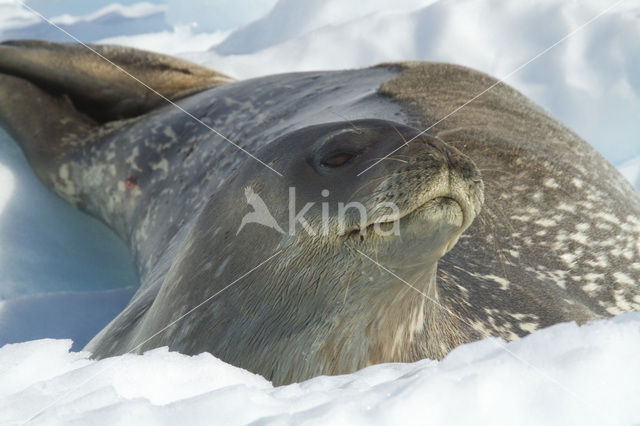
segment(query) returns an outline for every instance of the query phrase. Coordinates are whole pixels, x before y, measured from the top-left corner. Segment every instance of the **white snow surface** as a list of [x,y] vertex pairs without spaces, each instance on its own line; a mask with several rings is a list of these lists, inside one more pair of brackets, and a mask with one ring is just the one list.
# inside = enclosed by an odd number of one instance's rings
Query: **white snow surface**
[[635,189],[640,192],[640,157],[637,157],[621,164],[618,168],[625,178],[634,185]]
[[[72,341],[50,339],[4,345],[42,337],[73,338],[76,351],[122,307],[135,278],[126,249],[101,224],[79,213],[42,187],[7,134],[0,130],[0,425],[24,422],[33,416],[33,424],[351,424],[630,424],[640,424],[640,313],[632,313],[578,327],[570,322],[539,331],[519,341],[505,345],[495,338],[459,347],[441,361],[377,365],[347,376],[316,378],[300,384],[274,388],[265,379],[204,354],[190,357],[158,349],[142,355],[127,355],[100,361],[88,360],[89,354],[70,351]],[[545,108],[598,149],[640,191],[640,2],[626,0],[579,31],[579,27],[615,2],[607,0],[513,2],[508,0],[368,0],[245,0],[152,0],[147,2],[98,0],[27,0],[28,4],[83,41],[121,44],[181,56],[241,79],[282,72],[363,67],[386,61],[409,60],[445,61],[466,65],[503,79]],[[42,38],[55,41],[70,41],[62,32],[40,21],[13,0],[0,0],[0,38]],[[512,75],[513,71],[574,30],[575,34]]]
[[30,5],[34,11],[48,18],[51,23],[45,22],[36,14],[26,9],[0,3],[0,39],[41,39],[58,42],[68,42],[73,41],[65,31],[81,41],[90,42],[116,35],[132,35],[167,30],[171,28],[165,21],[164,14],[167,6],[143,2],[127,6],[119,4],[110,4],[94,12],[81,16],[74,16],[67,13],[54,16],[46,16],[36,1],[36,5]]
[[190,0],[186,2],[182,0],[167,0],[168,7],[167,14],[167,22],[175,26],[192,25],[198,32],[211,32],[232,30],[247,24],[263,16],[274,6],[277,0]]
[[102,425],[157,424],[222,425],[342,424],[347,425],[396,424],[421,425],[483,424],[492,425],[629,425],[640,423],[640,360],[640,313],[635,312],[581,326],[569,323],[553,326],[506,345],[498,339],[485,340],[458,347],[440,362],[425,360],[410,364],[385,364],[373,366],[349,375],[315,378],[302,383],[274,388],[262,377],[224,363],[207,353],[189,357],[161,348],[139,355],[125,355],[98,361],[89,360],[86,352],[69,352],[70,340],[42,340],[5,346],[0,351],[0,424],[32,420],[31,424]]

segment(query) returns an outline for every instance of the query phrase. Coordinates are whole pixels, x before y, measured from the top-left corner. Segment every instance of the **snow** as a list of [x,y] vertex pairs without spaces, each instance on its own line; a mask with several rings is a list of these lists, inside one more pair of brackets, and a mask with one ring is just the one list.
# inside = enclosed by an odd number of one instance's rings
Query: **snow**
[[170,30],[134,35],[121,35],[104,38],[98,41],[103,44],[112,44],[125,45],[130,47],[148,50],[154,50],[165,54],[176,55],[184,53],[186,49],[194,52],[203,51],[207,49],[211,46],[219,43],[229,35],[229,31],[201,32],[196,31],[195,27],[187,25],[180,25],[174,27]]
[[638,157],[625,162],[618,167],[619,170],[628,181],[632,183],[637,191],[640,192],[640,157]]
[[14,178],[11,170],[4,165],[0,163],[0,216],[12,194],[14,186]]
[[[93,362],[79,349],[121,309],[137,282],[127,249],[103,225],[72,208],[40,184],[13,141],[0,130],[0,424],[24,421],[41,411],[34,424],[248,424],[334,424],[602,424],[639,424],[640,382],[640,313],[632,313],[578,327],[572,323],[556,325],[505,346],[495,338],[459,347],[441,361],[377,365],[347,376],[316,378],[303,383],[274,388],[265,379],[204,354],[192,358],[162,349]],[[281,72],[362,67],[393,60],[454,61],[505,79],[591,143],[640,191],[640,7],[634,0],[623,2],[515,74],[511,72],[614,3],[608,0],[514,2],[506,0],[373,0],[366,2],[351,0],[245,0],[152,0],[144,3],[133,0],[27,0],[28,4],[83,41],[121,44],[185,57],[240,79]],[[0,0],[0,38],[41,38],[57,41],[71,41],[56,29],[40,21],[13,0]],[[41,340],[12,344],[46,337],[71,340]]]
[[410,364],[383,364],[370,367],[350,375],[314,378],[303,383],[274,388],[262,377],[222,362],[206,353],[190,357],[159,348],[140,355],[125,355],[98,361],[89,360],[86,352],[69,352],[70,340],[42,340],[5,346],[0,351],[0,423],[23,422],[36,415],[31,424],[191,424],[330,424],[360,425],[381,424],[418,424],[441,425],[461,424],[524,425],[627,425],[640,422],[640,380],[640,363],[637,356],[640,350],[640,313],[635,312],[577,327],[574,323],[560,324],[534,333],[516,342],[506,344],[494,338],[458,347],[440,362],[425,360]]
[[[85,16],[75,17],[67,13],[49,18],[55,25],[84,42],[90,42],[117,35],[131,35],[168,30],[172,28],[165,22],[164,13],[166,7],[149,3],[138,3],[130,6],[123,6],[119,4],[112,4]],[[71,41],[68,35],[59,29],[31,14],[20,20],[12,22],[10,13],[3,19],[9,22],[1,28],[0,39],[17,39],[34,38],[60,42],[67,42]],[[38,9],[34,6],[34,10],[42,14]]]
[[[258,51],[313,32],[323,27],[340,25],[390,8],[389,2],[382,0],[372,0],[365,2],[330,0],[310,0],[303,3],[296,0],[280,0],[267,15],[234,32],[223,42],[213,50],[221,54],[239,54],[254,53]],[[435,2],[435,0],[396,0],[393,5],[393,10],[415,9]],[[317,52],[323,56],[321,50]]]
[[[25,3],[45,16],[50,17],[54,17],[63,14],[67,14],[75,16],[84,16],[92,14],[101,9],[110,6],[116,6],[121,5],[126,6],[138,3],[142,0],[118,0],[114,2],[113,0],[95,0],[87,1],[77,0],[73,1],[67,0],[20,0]],[[0,0],[0,2],[15,3],[15,0]],[[154,0],[150,0],[155,3],[161,3]]]
[[185,0],[167,0],[167,22],[174,26],[193,25],[200,32],[212,32],[233,30],[260,18],[274,6],[277,0],[191,0],[185,8]]

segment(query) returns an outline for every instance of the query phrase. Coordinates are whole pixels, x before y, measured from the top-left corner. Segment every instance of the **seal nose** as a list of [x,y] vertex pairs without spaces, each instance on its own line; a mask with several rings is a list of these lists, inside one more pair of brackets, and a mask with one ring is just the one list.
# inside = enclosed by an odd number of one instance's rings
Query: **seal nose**
[[425,150],[438,162],[446,166],[448,177],[448,186],[451,197],[458,201],[465,213],[465,228],[467,227],[480,210],[481,205],[484,201],[484,187],[480,173],[473,161],[459,150],[436,137],[429,135],[422,135],[415,141],[421,141],[419,150]]
[[421,136],[418,140],[424,144],[435,149],[438,153],[442,155],[447,162],[449,166],[454,166],[454,167],[458,165],[463,154],[458,150],[446,144],[438,138],[432,136],[428,136],[424,135],[426,136]]
[[452,147],[447,146],[441,139],[430,135],[424,134],[416,138],[415,142],[421,143],[423,147],[438,155],[438,157],[442,156],[442,159],[446,160],[450,165],[455,161],[455,157],[462,154],[458,150],[452,151]]
[[456,148],[433,136],[422,136],[418,139],[427,146],[428,146],[436,150],[440,154],[442,155],[442,159],[446,162],[450,170],[454,170],[458,172],[463,179],[467,179],[477,181],[481,179],[478,171],[474,164],[469,159],[469,158]]

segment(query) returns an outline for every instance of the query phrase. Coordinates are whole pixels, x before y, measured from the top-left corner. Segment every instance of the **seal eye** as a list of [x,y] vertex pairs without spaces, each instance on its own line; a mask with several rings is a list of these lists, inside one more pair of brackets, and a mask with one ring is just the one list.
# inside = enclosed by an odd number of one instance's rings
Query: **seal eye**
[[341,152],[336,154],[333,154],[322,160],[321,164],[324,166],[333,168],[340,167],[346,164],[356,156],[354,153],[345,152]]

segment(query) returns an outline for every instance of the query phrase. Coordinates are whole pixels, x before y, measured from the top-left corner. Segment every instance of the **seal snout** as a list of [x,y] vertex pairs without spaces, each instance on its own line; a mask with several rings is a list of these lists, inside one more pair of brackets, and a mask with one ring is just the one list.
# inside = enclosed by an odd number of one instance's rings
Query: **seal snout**
[[428,147],[436,150],[441,156],[444,168],[443,173],[448,174],[448,183],[445,179],[438,182],[443,186],[442,190],[450,192],[448,197],[454,200],[459,204],[463,211],[465,216],[464,227],[468,226],[479,212],[484,199],[484,189],[482,179],[479,171],[473,161],[456,148],[443,142],[438,138],[429,136],[418,138]]
[[[438,229],[442,235],[448,235],[444,243],[445,251],[450,250],[464,231],[468,228],[478,214],[484,200],[483,191],[483,183],[479,172],[472,160],[457,149],[432,136],[421,135],[398,152],[398,157],[406,162],[396,162],[394,166],[395,170],[387,170],[388,176],[378,187],[376,192],[385,194],[384,201],[393,203],[399,207],[396,217],[385,217],[386,222],[391,219],[400,220],[404,230],[411,233],[422,233],[429,229]],[[372,222],[385,222],[379,219]]]

